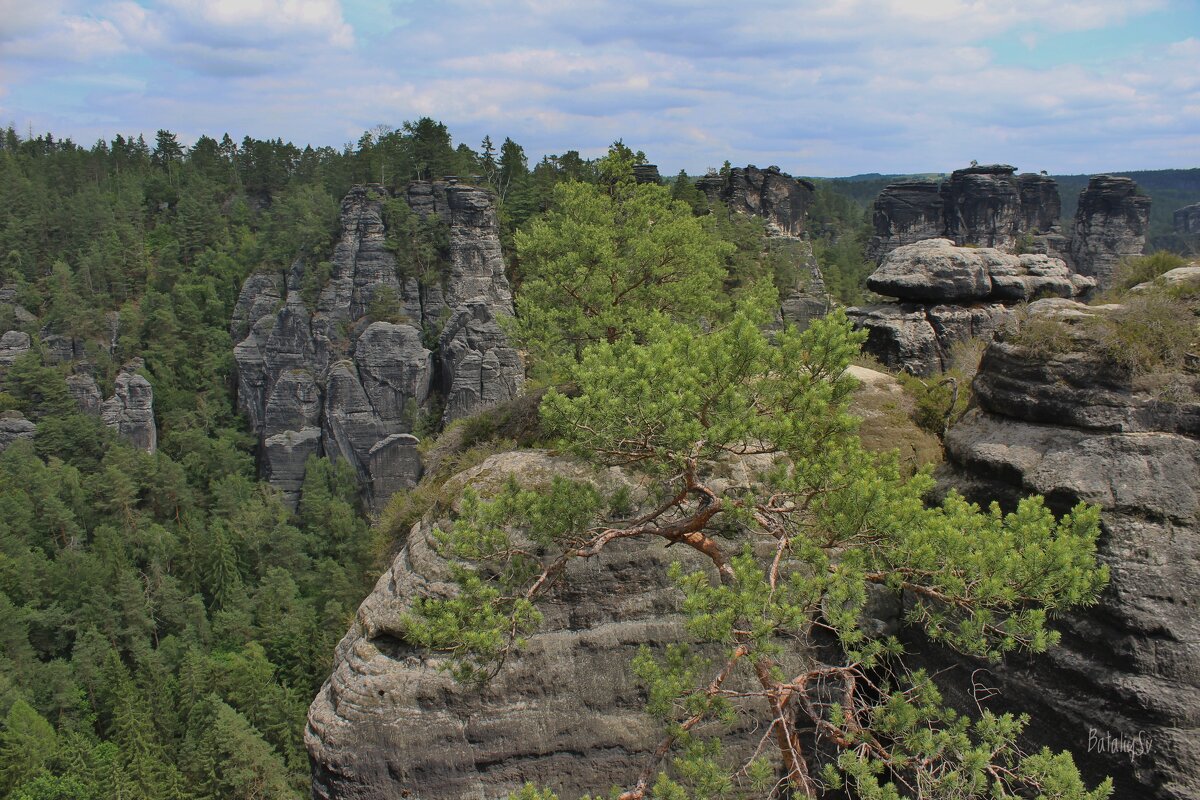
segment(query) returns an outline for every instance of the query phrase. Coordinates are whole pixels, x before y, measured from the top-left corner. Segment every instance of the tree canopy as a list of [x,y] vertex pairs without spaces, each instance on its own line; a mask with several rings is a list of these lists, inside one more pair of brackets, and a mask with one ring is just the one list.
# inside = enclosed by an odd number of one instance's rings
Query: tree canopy
[[615,148],[599,167],[606,179],[596,184],[568,181],[554,187],[552,209],[517,233],[515,245],[522,278],[516,300],[519,338],[543,367],[555,366],[563,356],[576,360],[588,344],[600,341],[615,342],[624,334],[641,335],[659,315],[691,323],[714,316],[725,304],[721,289],[724,277],[723,258],[732,248],[701,224],[686,204],[672,200],[667,187],[634,182],[631,160]]

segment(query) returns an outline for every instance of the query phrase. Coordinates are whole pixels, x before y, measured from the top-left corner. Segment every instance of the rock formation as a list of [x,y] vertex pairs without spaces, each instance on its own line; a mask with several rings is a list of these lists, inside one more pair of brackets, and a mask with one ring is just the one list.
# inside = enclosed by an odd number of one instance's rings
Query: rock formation
[[4,451],[16,441],[20,439],[32,439],[36,432],[36,424],[26,419],[18,411],[5,411],[0,413],[0,452]]
[[1087,187],[1081,193],[1069,250],[1075,269],[1082,274],[1094,277],[1101,288],[1108,288],[1117,263],[1123,259],[1140,255],[1144,249],[1146,234],[1148,230],[1151,198],[1137,194],[1137,184],[1131,178],[1102,175],[1091,178]]
[[1178,233],[1186,235],[1200,235],[1200,203],[1196,203],[1176,210],[1173,215],[1173,224],[1174,230]]
[[766,222],[768,231],[778,235],[799,237],[804,234],[807,210],[813,204],[815,189],[813,184],[787,175],[774,165],[762,171],[752,164],[744,168],[738,167],[730,169],[723,175],[710,175],[698,179],[697,187],[705,193],[710,203],[723,202],[734,212],[759,216]]
[[943,237],[946,229],[942,196],[939,185],[934,181],[916,180],[896,183],[885,187],[874,202],[873,223],[875,234],[868,244],[868,257],[879,263],[890,252],[896,248],[922,240]]
[[[231,321],[238,372],[238,403],[260,440],[260,471],[292,503],[297,502],[309,454],[342,458],[354,468],[369,503],[378,508],[396,490],[414,485],[421,473],[414,429],[435,427],[519,393],[524,369],[496,320],[512,313],[511,293],[506,280],[493,201],[487,191],[449,181],[411,183],[402,197],[392,200],[380,186],[355,187],[342,202],[340,236],[331,259],[329,277],[312,302],[304,299],[307,264],[298,261],[286,276],[266,273],[251,276],[244,284]],[[403,274],[384,222],[386,202],[403,202],[424,220],[440,225],[446,236],[437,276]],[[372,318],[372,309],[388,300],[394,307],[388,319]],[[434,395],[445,404],[440,414]]]
[[1034,174],[1015,175],[1015,168],[1007,165],[988,165],[956,170],[940,185],[930,181],[906,181],[886,186],[875,202],[873,222],[875,233],[868,245],[868,256],[879,263],[895,248],[926,239],[947,238],[956,244],[1013,249],[1019,244],[1026,249],[1035,249],[1055,255],[1064,242],[1058,229],[1061,203],[1056,183],[1050,177]]
[[1040,174],[1015,174],[1015,168],[1007,165],[988,165],[956,170],[941,185],[928,181],[906,181],[886,186],[874,203],[874,234],[867,247],[868,257],[880,264],[894,249],[926,239],[946,238],[958,245],[994,247],[1014,252],[1039,253],[1064,260],[1075,272],[1096,278],[1098,287],[1105,288],[1118,260],[1142,253],[1148,224],[1150,199],[1136,194],[1136,185],[1130,178],[1095,176],[1081,195],[1071,236],[1064,235],[1060,227],[1061,199],[1054,179]]
[[[149,381],[136,371],[144,366],[140,358],[127,363],[116,377],[113,396],[107,399],[99,409],[103,422],[134,447],[153,454],[157,448],[157,431],[153,414],[153,390]],[[90,392],[86,386],[83,391],[87,398],[80,405],[91,402]],[[76,395],[76,400],[80,403],[80,395]]]
[[942,371],[947,367],[951,351],[955,343],[992,334],[1010,313],[1006,305],[1043,296],[1076,297],[1092,289],[1094,281],[1072,273],[1062,260],[1039,254],[1010,255],[994,248],[958,247],[947,239],[928,239],[894,249],[866,282],[870,290],[903,301],[849,309],[848,314],[857,327],[869,330],[864,349],[892,369],[903,369],[922,376]]
[[0,335],[0,370],[9,367],[19,358],[30,351],[32,344],[31,336],[21,331],[12,330]]
[[661,177],[657,165],[644,163],[633,165],[633,172],[636,183],[642,183],[661,184]]
[[[1071,749],[1089,778],[1114,775],[1117,796],[1179,800],[1200,796],[1200,620],[1194,611],[1200,596],[1200,409],[1195,374],[1176,376],[1189,386],[1168,395],[1143,385],[1101,355],[1091,319],[1114,310],[1054,298],[1029,305],[1030,319],[1055,326],[1064,334],[1057,353],[1034,352],[1007,336],[992,343],[985,352],[974,387],[980,406],[950,430],[946,441],[948,465],[942,481],[980,503],[998,499],[1008,507],[1024,494],[1042,493],[1055,511],[1063,512],[1081,500],[1102,506],[1101,558],[1111,568],[1111,583],[1098,607],[1061,618],[1062,644],[1033,660],[1012,659],[990,669],[989,683],[1000,687],[1007,702],[1034,714],[1030,745]],[[1097,740],[1140,741],[1135,753],[1097,750]]]

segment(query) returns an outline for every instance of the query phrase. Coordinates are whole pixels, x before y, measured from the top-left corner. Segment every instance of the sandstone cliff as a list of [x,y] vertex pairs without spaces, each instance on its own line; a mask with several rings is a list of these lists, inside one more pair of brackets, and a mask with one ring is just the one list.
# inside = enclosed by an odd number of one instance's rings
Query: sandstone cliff
[[1062,203],[1054,179],[1034,174],[1015,175],[1015,168],[1007,165],[988,165],[956,170],[940,185],[931,181],[907,181],[887,186],[875,201],[873,221],[875,233],[868,245],[868,256],[880,263],[893,249],[925,239],[946,238],[958,245],[993,247],[1010,250],[1019,245],[1056,255],[1063,242],[1058,226]]
[[[1095,321],[1117,307],[1089,307],[1064,300],[1043,300],[1030,305],[1028,321],[1052,347],[1007,335],[988,346],[975,383],[979,406],[949,432],[943,483],[982,503],[997,498],[1007,505],[1027,493],[1041,493],[1060,512],[1083,500],[1103,507],[1100,556],[1112,571],[1111,585],[1097,608],[1061,619],[1062,645],[1036,661],[1013,660],[993,669],[984,681],[1001,687],[1006,702],[1034,712],[1031,744],[1071,749],[1089,776],[1114,775],[1118,796],[1179,800],[1200,797],[1200,625],[1193,609],[1200,598],[1200,529],[1200,404],[1196,399],[1200,383],[1193,372],[1177,373],[1171,380],[1138,378],[1105,356]],[[1111,751],[1101,741],[1136,745],[1137,752]]]
[[1007,165],[988,165],[956,170],[941,185],[930,181],[906,181],[886,186],[874,203],[874,234],[868,245],[868,257],[880,264],[894,249],[926,239],[945,238],[961,246],[993,247],[1013,252],[1040,253],[1064,260],[1074,271],[1095,278],[1099,288],[1107,288],[1115,264],[1123,258],[1142,254],[1149,220],[1150,198],[1137,194],[1137,186],[1129,177],[1095,176],[1082,192],[1070,236],[1065,235],[1058,222],[1063,209],[1057,183],[1047,175],[1015,173],[1015,168]]
[[312,298],[314,264],[297,262],[287,274],[255,274],[245,281],[231,321],[238,375],[238,404],[259,437],[260,472],[295,504],[309,454],[342,458],[354,467],[368,502],[378,508],[396,490],[414,485],[421,473],[414,429],[431,429],[518,393],[523,380],[523,365],[499,326],[498,318],[512,313],[511,293],[506,279],[493,200],[485,190],[441,181],[411,183],[401,199],[424,222],[439,224],[444,235],[437,270],[412,275],[397,262],[398,248],[410,247],[385,226],[385,203],[394,202],[380,186],[355,187],[341,203],[341,234],[329,263],[328,278]]
[[1149,197],[1137,194],[1137,184],[1130,178],[1101,175],[1092,178],[1085,190],[1081,193],[1070,244],[1070,253],[1076,270],[1082,274],[1094,277],[1101,288],[1109,287],[1117,263],[1123,259],[1140,255],[1144,249],[1149,223],[1151,201]]
[[791,177],[773,166],[763,170],[750,165],[730,169],[723,175],[711,175],[700,178],[696,186],[705,193],[711,203],[719,201],[727,205],[733,212],[760,216],[767,224],[768,231],[777,235],[798,237],[804,235],[807,210],[813,204],[815,187],[809,182]]

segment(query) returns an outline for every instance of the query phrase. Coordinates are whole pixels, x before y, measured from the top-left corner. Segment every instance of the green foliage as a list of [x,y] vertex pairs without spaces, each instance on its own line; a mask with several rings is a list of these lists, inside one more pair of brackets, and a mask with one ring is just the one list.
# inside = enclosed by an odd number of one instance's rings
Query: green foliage
[[[768,795],[790,784],[797,793],[817,794],[818,779],[858,797],[899,798],[919,784],[925,797],[948,798],[1038,795],[1059,798],[1104,798],[1110,786],[1086,791],[1068,755],[1023,756],[1016,744],[1024,719],[986,714],[974,721],[949,708],[929,675],[905,668],[901,642],[861,624],[871,592],[906,596],[906,621],[953,650],[993,660],[1011,652],[1042,652],[1058,640],[1047,619],[1060,610],[1094,603],[1108,576],[1095,560],[1100,511],[1084,504],[1057,520],[1037,497],[1022,502],[1012,512],[979,508],[952,494],[936,507],[925,503],[932,481],[925,472],[905,481],[894,460],[864,452],[846,407],[854,384],[844,370],[863,340],[841,313],[816,322],[802,333],[784,329],[770,343],[760,330],[761,313],[741,310],[707,333],[659,318],[647,324],[637,340],[631,333],[586,347],[572,373],[576,393],[547,392],[542,403],[543,424],[579,456],[640,471],[664,488],[634,519],[608,516],[606,500],[561,480],[539,490],[510,483],[488,501],[467,492],[452,526],[437,533],[439,551],[453,562],[458,595],[420,597],[406,621],[408,639],[445,655],[445,666],[461,678],[484,679],[494,674],[538,622],[537,603],[554,596],[570,560],[595,556],[616,539],[663,539],[688,546],[706,559],[709,568],[692,572],[673,566],[691,638],[710,647],[707,659],[682,646],[639,653],[633,668],[647,687],[648,711],[663,724],[664,765],[652,760],[625,797],[722,797],[751,786]],[[741,764],[719,744],[722,726],[765,712],[779,747]],[[755,456],[768,458],[752,480],[728,485],[721,462]]]
[[613,154],[600,168],[610,179],[602,186],[569,181],[555,187],[553,209],[518,233],[515,244],[522,269],[521,290],[517,297],[517,336],[546,370],[562,364],[562,357],[578,358],[588,344],[599,341],[614,342],[625,334],[641,335],[656,316],[664,316],[691,322],[720,313],[721,305],[718,292],[723,276],[721,260],[729,248],[694,218],[688,206],[672,201],[666,187],[633,182],[630,162],[619,162]]
[[1123,298],[1120,309],[1096,317],[1090,322],[1098,338],[1101,351],[1109,360],[1135,376],[1180,370],[1189,355],[1200,351],[1200,305],[1195,298],[1177,298],[1162,290],[1152,290]]
[[1120,262],[1114,270],[1113,281],[1113,290],[1121,292],[1141,283],[1150,282],[1160,275],[1174,269],[1186,266],[1188,261],[1177,254],[1164,250],[1160,250],[1148,255],[1125,259]]
[[412,211],[406,202],[397,198],[391,198],[384,201],[384,220],[387,233],[386,245],[396,257],[398,277],[402,283],[415,278],[428,285],[438,282],[441,277],[442,266],[449,246],[449,231],[447,226],[436,213],[424,216]]

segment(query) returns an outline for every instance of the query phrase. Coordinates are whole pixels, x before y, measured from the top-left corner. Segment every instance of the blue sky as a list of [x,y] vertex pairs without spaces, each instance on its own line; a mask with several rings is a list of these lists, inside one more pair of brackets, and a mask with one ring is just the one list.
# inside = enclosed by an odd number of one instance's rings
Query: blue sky
[[1057,173],[1200,166],[1200,0],[749,0],[743,3],[670,0],[377,0],[0,0],[0,123],[81,141],[169,128],[189,143],[201,134],[266,137],[339,147],[379,124],[394,126],[427,115],[446,122],[456,140],[477,147],[484,135],[514,138],[532,158],[573,148],[594,157],[617,137],[645,153],[667,173],[733,164],[777,165],[796,175],[949,171],[974,159]]

